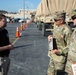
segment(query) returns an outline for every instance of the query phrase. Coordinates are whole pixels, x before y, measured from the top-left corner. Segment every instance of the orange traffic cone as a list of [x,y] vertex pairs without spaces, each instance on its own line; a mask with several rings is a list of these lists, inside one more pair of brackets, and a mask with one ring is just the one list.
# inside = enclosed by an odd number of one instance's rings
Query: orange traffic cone
[[23,24],[23,29],[24,31],[25,27]]
[[18,29],[18,27],[16,27],[16,38],[20,37],[20,33]]
[[20,29],[22,32],[23,29],[23,25],[21,24]]
[[26,29],[26,22],[24,25]]

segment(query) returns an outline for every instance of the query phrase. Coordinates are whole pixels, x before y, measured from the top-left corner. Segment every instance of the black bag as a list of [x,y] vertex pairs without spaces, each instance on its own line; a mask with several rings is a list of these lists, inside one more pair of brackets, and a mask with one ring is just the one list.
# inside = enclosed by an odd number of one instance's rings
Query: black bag
[[57,49],[57,45],[56,40],[57,39],[53,38],[53,49]]

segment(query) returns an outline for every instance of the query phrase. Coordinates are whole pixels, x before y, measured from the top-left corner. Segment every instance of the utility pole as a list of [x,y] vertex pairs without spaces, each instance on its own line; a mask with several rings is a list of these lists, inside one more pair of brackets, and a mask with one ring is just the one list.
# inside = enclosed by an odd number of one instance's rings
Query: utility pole
[[29,18],[29,13],[28,15],[29,10],[28,9],[30,7],[27,7],[27,14],[27,18]]
[[25,0],[23,0],[23,18],[25,22]]

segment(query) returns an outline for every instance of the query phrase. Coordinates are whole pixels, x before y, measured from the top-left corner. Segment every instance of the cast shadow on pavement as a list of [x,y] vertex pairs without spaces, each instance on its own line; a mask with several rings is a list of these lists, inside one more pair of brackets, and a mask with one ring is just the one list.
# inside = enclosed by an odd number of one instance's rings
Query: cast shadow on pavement
[[14,47],[13,49],[22,47],[29,46],[33,45],[34,44],[30,44],[26,45],[23,45]]

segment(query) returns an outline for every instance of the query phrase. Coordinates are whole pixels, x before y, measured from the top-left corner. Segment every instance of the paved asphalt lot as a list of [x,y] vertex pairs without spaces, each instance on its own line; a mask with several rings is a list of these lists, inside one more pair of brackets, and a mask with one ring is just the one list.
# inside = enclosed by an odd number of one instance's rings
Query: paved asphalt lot
[[[42,36],[42,34],[40,30],[39,31],[36,25],[37,24],[32,23],[23,31],[22,30],[22,35],[17,41],[15,44],[14,48],[11,52],[10,54],[11,62],[9,71],[8,75],[46,75],[47,70],[49,62],[49,57],[47,56],[48,52],[48,50],[47,37]],[[19,28],[20,24],[19,23],[15,23],[13,24],[8,24],[7,29],[8,29],[11,42],[13,42],[15,39],[15,34],[16,26],[18,26]]]

